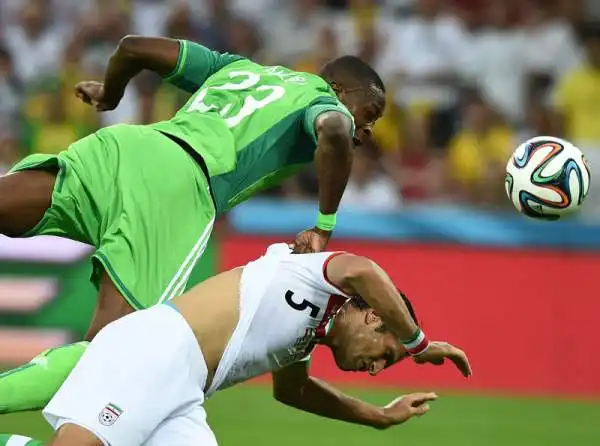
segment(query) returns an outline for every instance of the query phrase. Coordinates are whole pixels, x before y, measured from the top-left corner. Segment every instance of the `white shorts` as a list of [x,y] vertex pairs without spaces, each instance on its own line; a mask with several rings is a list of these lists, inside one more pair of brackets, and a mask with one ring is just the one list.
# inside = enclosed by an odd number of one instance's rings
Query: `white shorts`
[[207,422],[203,406],[207,367],[192,330],[176,309],[167,304],[162,304],[126,316],[110,324],[100,331],[70,375],[42,413],[55,430],[66,424],[75,424],[85,428],[95,435],[107,446],[134,446],[139,445],[164,446],[215,446],[217,442]]

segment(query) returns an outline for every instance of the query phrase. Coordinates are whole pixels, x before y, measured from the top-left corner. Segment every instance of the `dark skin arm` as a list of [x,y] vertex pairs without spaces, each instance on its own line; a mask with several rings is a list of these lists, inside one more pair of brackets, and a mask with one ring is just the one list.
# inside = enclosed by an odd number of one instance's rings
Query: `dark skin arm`
[[131,79],[145,69],[155,72],[164,77],[176,67],[179,56],[179,41],[172,39],[159,37],[125,36],[120,42],[116,50],[111,57],[105,73],[104,82],[87,81],[78,83],[75,88],[76,95],[85,102],[94,106],[99,111],[106,111],[115,109],[124,95],[125,89]]
[[327,418],[383,429],[402,423],[414,416],[424,415],[429,409],[427,402],[438,398],[434,393],[419,393],[405,396],[393,401],[385,407],[379,407],[352,397],[345,394],[319,379],[309,376],[308,369],[308,362],[299,362],[273,373],[273,390],[275,399],[289,406]]
[[[319,188],[319,211],[324,214],[336,214],[350,174],[353,156],[352,122],[349,117],[339,112],[325,112],[317,118],[315,125],[317,137],[317,149],[315,153],[315,164]],[[316,227],[298,234],[295,241],[295,252],[302,253],[323,251],[331,235],[331,231],[324,231]]]
[[[333,257],[328,263],[326,272],[329,281],[349,295],[357,295],[363,298],[396,336],[401,340],[406,340],[412,338],[418,329],[396,287],[385,271],[374,262],[364,257],[347,254],[343,254]],[[465,377],[471,376],[471,369],[467,356],[463,351],[444,342],[431,342],[429,348],[424,352],[414,357],[415,361],[421,363],[443,364],[446,358],[452,361]]]

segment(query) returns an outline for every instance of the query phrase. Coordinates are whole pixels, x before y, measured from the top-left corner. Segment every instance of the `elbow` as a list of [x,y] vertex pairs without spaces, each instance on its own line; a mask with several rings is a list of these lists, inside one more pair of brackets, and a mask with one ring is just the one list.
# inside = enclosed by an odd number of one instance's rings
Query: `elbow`
[[145,37],[137,35],[125,35],[120,41],[117,48],[117,52],[121,55],[129,57],[136,57],[140,53],[140,49],[143,49]]

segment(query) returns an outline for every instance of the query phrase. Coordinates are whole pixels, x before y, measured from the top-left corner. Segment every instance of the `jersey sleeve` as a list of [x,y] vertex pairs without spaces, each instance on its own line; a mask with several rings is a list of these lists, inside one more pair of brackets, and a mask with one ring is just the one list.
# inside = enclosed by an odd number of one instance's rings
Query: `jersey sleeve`
[[187,92],[192,93],[199,89],[208,78],[231,63],[244,59],[242,56],[235,55],[213,51],[199,44],[186,40],[180,40],[180,47],[178,61],[176,66],[172,72],[165,76],[163,80]]
[[284,260],[287,265],[285,269],[290,273],[292,277],[306,284],[311,288],[325,292],[328,296],[333,295],[341,296],[345,298],[350,297],[330,281],[327,275],[327,268],[329,261],[338,255],[345,254],[342,250],[338,252],[328,252],[301,254],[289,254]]
[[328,98],[328,100],[324,100],[309,106],[306,111],[304,117],[304,129],[311,137],[316,144],[317,140],[317,136],[315,126],[317,118],[322,114],[327,112],[336,111],[348,116],[352,122],[351,136],[354,136],[355,129],[354,118],[347,108],[340,102],[333,98]]

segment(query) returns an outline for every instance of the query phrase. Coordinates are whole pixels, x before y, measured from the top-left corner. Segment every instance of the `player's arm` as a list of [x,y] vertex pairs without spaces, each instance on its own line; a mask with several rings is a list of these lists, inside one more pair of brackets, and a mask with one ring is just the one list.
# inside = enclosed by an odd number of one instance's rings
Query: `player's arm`
[[347,114],[333,110],[318,115],[314,122],[314,133],[316,137],[317,147],[314,157],[318,183],[319,213],[316,226],[311,230],[301,233],[297,238],[295,244],[297,252],[318,252],[324,249],[335,225],[335,216],[350,175],[353,156],[353,121]]
[[178,63],[180,52],[180,44],[178,40],[160,37],[149,37],[129,35],[121,39],[107,66],[103,82],[81,82],[76,87],[76,94],[84,101],[93,105],[100,111],[112,110],[118,105],[124,94],[126,87],[132,78],[145,69],[153,71],[162,76],[166,76],[174,70]]
[[282,403],[295,408],[327,418],[384,429],[404,422],[413,416],[425,414],[428,409],[427,401],[433,400],[438,397],[432,393],[408,395],[400,399],[395,400],[385,407],[380,407],[347,395],[323,381],[313,377],[309,376],[308,369],[309,365],[308,361],[302,361],[291,365],[279,371],[273,373],[273,390],[275,399]]
[[95,106],[100,111],[115,109],[121,99],[130,80],[143,70],[150,70],[161,76],[164,80],[189,93],[194,93],[204,83],[207,78],[227,65],[243,58],[238,56],[216,52],[194,42],[160,37],[150,37],[130,35],[122,39],[110,59],[105,74],[103,82],[82,82],[76,86],[76,93],[82,100]]
[[347,115],[336,111],[331,111],[318,116],[315,122],[315,127],[317,138],[317,149],[315,153],[315,160],[319,189],[319,209],[322,214],[335,214],[337,210],[349,178],[353,156],[353,122]]
[[465,377],[471,376],[471,368],[466,354],[461,350],[444,342],[429,342],[420,328],[416,324],[398,290],[384,270],[368,258],[347,254],[341,254],[330,258],[325,268],[326,279],[332,284],[348,295],[357,295],[362,297],[382,320],[389,330],[394,333],[417,362],[422,363],[428,362],[437,365],[443,364],[446,359],[450,359]]

